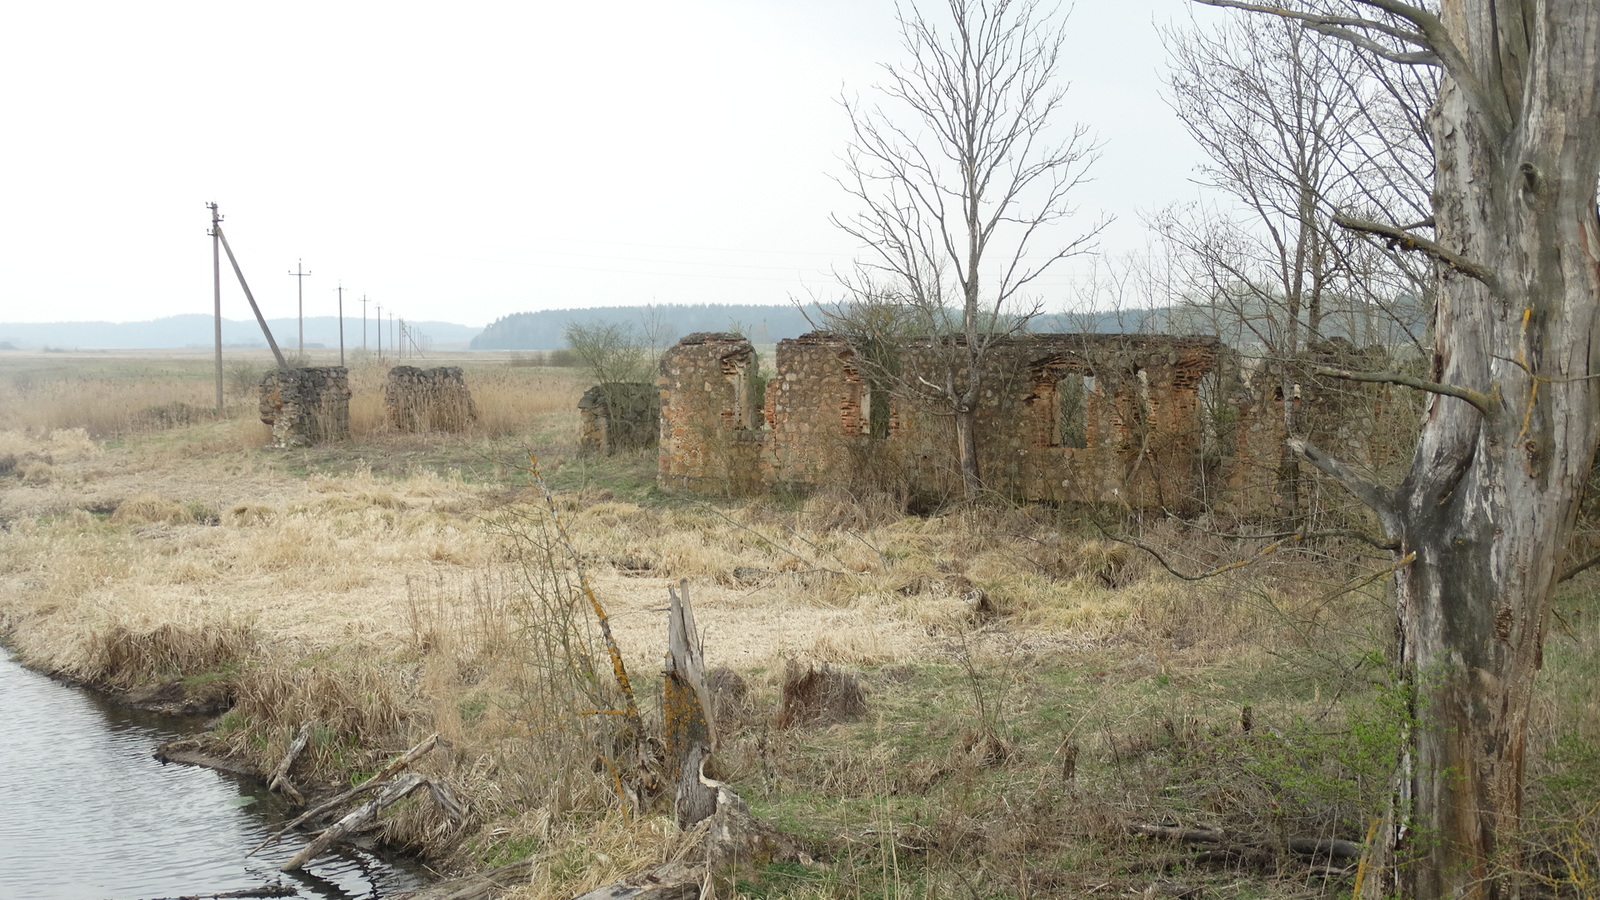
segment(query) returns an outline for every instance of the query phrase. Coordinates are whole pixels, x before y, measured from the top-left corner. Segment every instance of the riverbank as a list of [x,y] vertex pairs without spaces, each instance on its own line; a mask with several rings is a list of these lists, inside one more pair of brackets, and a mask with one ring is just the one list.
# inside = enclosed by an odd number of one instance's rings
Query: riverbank
[[199,768],[164,764],[151,756],[151,748],[201,726],[199,721],[137,711],[113,705],[96,694],[24,669],[7,654],[0,654],[0,696],[4,697],[9,733],[0,755],[7,776],[0,790],[0,846],[6,847],[6,864],[0,868],[0,896],[22,900],[85,900],[149,898],[220,894],[304,899],[394,897],[427,881],[417,869],[358,849],[327,855],[303,872],[279,873],[272,857],[291,854],[304,845],[304,837],[291,834],[267,856],[246,855],[281,821],[286,804],[245,781]]
[[[648,754],[661,732],[660,681],[668,587],[687,582],[710,667],[727,667],[742,687],[720,702],[712,772],[805,853],[726,872],[721,897],[1044,896],[1137,892],[1176,882],[1217,897],[1315,896],[1349,889],[1342,866],[1298,858],[1279,837],[1359,840],[1382,808],[1405,706],[1382,670],[1389,625],[1379,558],[1335,543],[1265,555],[1227,577],[1190,582],[1169,574],[1150,556],[1106,539],[1093,521],[1053,510],[972,504],[917,518],[887,498],[827,491],[805,499],[716,504],[654,491],[651,457],[595,461],[576,456],[573,407],[548,396],[517,430],[452,437],[368,433],[335,448],[267,453],[259,425],[243,418],[168,423],[101,437],[70,429],[0,433],[0,595],[0,625],[30,665],[106,689],[221,707],[205,749],[269,773],[304,725],[310,738],[290,777],[307,791],[359,783],[431,733],[443,739],[415,768],[465,801],[459,818],[416,795],[384,814],[379,836],[455,873],[525,862],[515,900],[562,900],[682,855],[684,844]],[[1581,797],[1600,780],[1600,723],[1587,698],[1600,683],[1600,622],[1591,585],[1580,581],[1562,599],[1529,750],[1532,806],[1549,826],[1587,836]],[[1168,522],[1142,522],[1141,537],[1189,575],[1257,556],[1260,546]],[[860,688],[861,707],[830,718],[786,715],[789,674],[825,664]],[[1229,834],[1234,857],[1225,864],[1133,829],[1167,822]],[[622,726],[627,708],[578,568],[605,612],[639,712],[638,732]],[[529,474],[525,442],[536,446],[565,537]]]

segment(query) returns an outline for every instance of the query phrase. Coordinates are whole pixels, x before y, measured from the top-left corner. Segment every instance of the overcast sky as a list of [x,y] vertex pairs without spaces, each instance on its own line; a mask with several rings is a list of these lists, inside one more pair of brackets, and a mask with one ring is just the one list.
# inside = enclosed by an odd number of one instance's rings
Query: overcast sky
[[[208,201],[216,201],[250,286],[269,317],[294,315],[297,260],[304,259],[306,315],[332,315],[342,281],[346,316],[359,316],[362,296],[405,318],[482,325],[509,313],[538,309],[647,303],[775,303],[830,290],[830,270],[846,267],[859,249],[827,221],[850,204],[833,180],[848,137],[840,90],[869,95],[879,64],[901,59],[891,0],[611,0],[599,2],[125,2],[0,5],[0,184],[0,321],[138,321],[185,312],[210,313],[212,302]],[[1188,0],[1079,0],[1068,21],[1066,119],[1090,126],[1104,150],[1079,198],[1081,224],[1115,215],[1101,246],[1120,254],[1144,245],[1140,213],[1193,196],[1196,153],[1159,97],[1163,52],[1153,23],[1187,22]],[[1038,283],[1046,309],[1065,309],[1085,278],[1081,265]],[[251,315],[224,262],[224,316]],[[921,0],[931,15],[943,10],[940,0]]]

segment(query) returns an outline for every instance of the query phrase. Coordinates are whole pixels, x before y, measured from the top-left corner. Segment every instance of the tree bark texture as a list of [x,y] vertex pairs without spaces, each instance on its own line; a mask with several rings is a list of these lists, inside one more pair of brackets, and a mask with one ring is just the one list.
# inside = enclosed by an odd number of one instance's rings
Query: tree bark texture
[[1488,416],[1461,398],[1432,395],[1412,467],[1384,519],[1413,562],[1398,574],[1399,659],[1415,690],[1415,734],[1403,790],[1412,806],[1390,839],[1403,868],[1399,888],[1409,897],[1498,898],[1516,891],[1501,865],[1515,863],[1508,840],[1520,822],[1527,720],[1555,579],[1593,458],[1600,418],[1600,384],[1595,359],[1600,293],[1600,233],[1595,200],[1600,161],[1600,4],[1590,0],[1445,0],[1440,21],[1452,47],[1437,47],[1447,72],[1433,115],[1436,156],[1435,204],[1441,280],[1435,325],[1435,381],[1481,392],[1494,400]]

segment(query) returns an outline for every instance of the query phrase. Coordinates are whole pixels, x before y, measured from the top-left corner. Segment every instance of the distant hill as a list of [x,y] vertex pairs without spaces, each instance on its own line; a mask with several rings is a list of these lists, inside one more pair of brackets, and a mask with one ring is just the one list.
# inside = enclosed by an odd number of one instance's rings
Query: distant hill
[[[165,349],[211,347],[214,342],[213,317],[203,314],[186,314],[148,321],[115,323],[107,322],[0,323],[0,341],[22,349]],[[434,349],[463,349],[482,330],[449,322],[407,322],[415,334],[425,338]],[[266,342],[256,321],[223,319],[223,344],[236,347],[266,347]],[[339,343],[339,317],[325,316],[304,319],[306,346],[338,347]],[[278,318],[267,321],[280,348],[292,352],[299,344],[299,325],[296,319]],[[362,319],[346,317],[344,323],[346,348],[362,347]],[[377,346],[376,319],[368,320],[368,346]],[[390,340],[390,333],[386,328],[383,339],[386,346]]]
[[757,343],[771,343],[815,330],[798,308],[791,306],[755,305],[662,305],[548,310],[508,315],[490,324],[469,346],[474,350],[552,350],[567,346],[562,333],[574,321],[585,325],[626,324],[647,330],[651,323],[660,323],[660,333],[655,336],[660,344],[669,345],[684,335],[696,332],[740,330]]

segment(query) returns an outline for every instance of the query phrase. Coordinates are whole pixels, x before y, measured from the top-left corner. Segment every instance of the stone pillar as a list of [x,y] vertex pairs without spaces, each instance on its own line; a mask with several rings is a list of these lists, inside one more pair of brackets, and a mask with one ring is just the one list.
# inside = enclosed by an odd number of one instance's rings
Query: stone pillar
[[347,368],[331,366],[272,370],[263,378],[259,391],[259,409],[261,421],[271,427],[271,447],[281,449],[341,441],[349,436],[349,393]]
[[599,455],[609,455],[621,451],[647,448],[657,444],[660,432],[661,400],[660,391],[655,384],[635,382],[612,382],[590,387],[578,402],[580,417],[580,452]]
[[384,403],[387,420],[391,427],[400,432],[423,432],[428,431],[457,432],[465,430],[476,418],[475,407],[460,367],[438,367],[425,370],[410,366],[398,366],[391,369],[385,383]]

